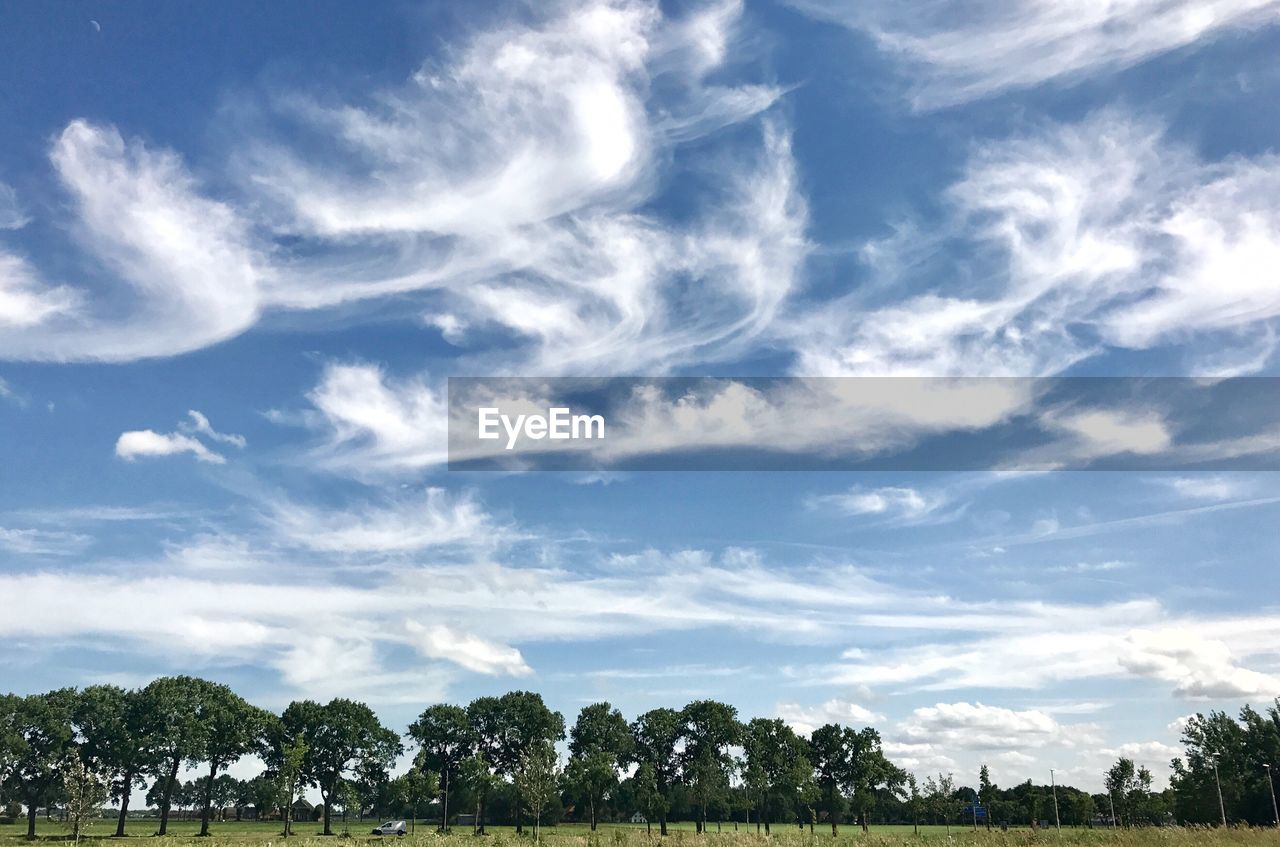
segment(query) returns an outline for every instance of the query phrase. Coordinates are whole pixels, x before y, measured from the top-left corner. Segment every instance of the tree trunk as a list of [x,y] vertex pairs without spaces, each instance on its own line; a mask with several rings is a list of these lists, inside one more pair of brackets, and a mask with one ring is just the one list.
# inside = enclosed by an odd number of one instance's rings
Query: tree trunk
[[170,814],[172,794],[180,764],[181,759],[175,755],[165,786],[162,797],[160,825],[158,835],[163,836],[167,834],[167,826]]
[[594,795],[589,795],[589,802],[590,824],[590,831],[595,832],[597,828],[596,803]]
[[203,807],[201,817],[201,827],[199,835],[204,837],[209,835],[209,826],[211,810],[213,782],[216,776],[217,765],[216,760],[211,763],[210,770],[205,789]]
[[27,840],[36,840],[36,804],[30,796],[27,799]]
[[516,826],[515,831],[517,835],[523,834],[522,817],[522,808],[520,792],[517,787],[514,792],[514,807]]
[[442,814],[440,832],[447,835],[448,827],[448,804],[449,788],[448,767],[441,769],[444,771],[443,776],[442,807]]
[[133,773],[127,770],[123,776],[123,787],[121,791],[121,805],[116,828],[115,837],[126,837],[126,822],[129,805],[131,790],[133,783]]
[[322,791],[322,799],[324,803],[323,820],[323,830],[322,835],[327,836],[332,835],[331,828],[331,806],[330,799],[336,792],[336,781],[329,787],[328,791]]

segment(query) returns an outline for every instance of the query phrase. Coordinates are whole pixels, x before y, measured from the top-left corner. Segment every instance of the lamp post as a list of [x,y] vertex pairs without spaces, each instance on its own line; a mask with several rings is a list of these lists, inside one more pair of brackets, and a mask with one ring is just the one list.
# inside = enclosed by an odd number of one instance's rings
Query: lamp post
[[1056,778],[1054,773],[1054,769],[1051,768],[1051,787],[1054,805],[1055,817],[1055,828],[1060,834],[1060,822],[1058,802],[1056,794]]
[[1273,808],[1273,817],[1277,826],[1280,827],[1280,811],[1277,807],[1276,797],[1272,775],[1272,769],[1270,764],[1264,764],[1267,775]]
[[1221,822],[1225,828],[1227,825],[1227,821],[1220,780],[1217,759],[1215,758],[1213,762],[1213,767],[1218,799],[1220,808]]

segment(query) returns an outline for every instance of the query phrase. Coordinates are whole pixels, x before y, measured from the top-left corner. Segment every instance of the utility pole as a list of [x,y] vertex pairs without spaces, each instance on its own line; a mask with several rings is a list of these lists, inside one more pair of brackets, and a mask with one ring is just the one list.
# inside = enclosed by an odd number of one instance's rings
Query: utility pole
[[1055,827],[1059,834],[1061,829],[1060,822],[1058,802],[1056,794],[1056,780],[1054,771],[1051,767],[1051,786],[1053,798],[1055,815]]
[[1273,815],[1277,827],[1280,827],[1280,811],[1277,807],[1276,795],[1272,775],[1272,769],[1270,764],[1263,764],[1267,774],[1273,808]]
[[1227,821],[1220,780],[1217,761],[1215,758],[1213,765],[1216,786],[1220,809],[1221,823],[1225,828],[1227,825]]

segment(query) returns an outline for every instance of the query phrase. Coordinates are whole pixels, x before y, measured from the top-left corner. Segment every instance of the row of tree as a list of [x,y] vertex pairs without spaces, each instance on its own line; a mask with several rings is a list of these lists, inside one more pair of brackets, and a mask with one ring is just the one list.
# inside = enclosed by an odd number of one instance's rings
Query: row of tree
[[[1261,714],[1246,707],[1239,721],[1217,711],[1191,720],[1186,729],[1187,757],[1173,761],[1173,785],[1164,793],[1151,792],[1152,774],[1123,758],[1105,774],[1107,793],[1094,795],[1066,786],[1021,785],[1002,790],[992,784],[984,765],[975,788],[957,787],[951,774],[927,778],[924,784],[885,758],[877,731],[828,724],[803,737],[778,718],[740,721],[734,706],[711,700],[651,710],[630,721],[607,702],[585,706],[567,732],[569,757],[562,769],[555,745],[566,738],[565,718],[528,690],[426,708],[404,733],[416,754],[408,772],[392,780],[390,770],[405,749],[401,735],[382,725],[369,706],[347,699],[294,701],[279,716],[253,706],[222,684],[187,676],[161,678],[133,691],[110,685],[0,698],[0,798],[20,801],[27,809],[28,836],[35,837],[36,808],[58,802],[91,805],[98,793],[118,803],[117,835],[125,835],[131,793],[150,784],[147,802],[158,810],[160,835],[165,833],[174,808],[199,808],[203,835],[216,809],[252,804],[259,813],[278,808],[287,836],[296,799],[312,788],[322,796],[324,834],[331,834],[331,811],[410,813],[433,806],[444,829],[464,807],[480,833],[494,812],[517,825],[558,818],[568,807],[595,827],[603,818],[639,811],[666,835],[669,818],[693,819],[700,833],[713,823],[829,825],[834,836],[846,820],[865,828],[877,820],[961,822],[967,809],[974,825],[984,821],[1036,822],[1050,817],[1079,826],[1103,816],[1112,824],[1135,825],[1168,821],[1268,823],[1266,768],[1280,757],[1280,703]],[[252,753],[267,767],[255,780],[240,782],[226,775],[227,766]],[[198,769],[199,779],[183,783],[183,768]]]

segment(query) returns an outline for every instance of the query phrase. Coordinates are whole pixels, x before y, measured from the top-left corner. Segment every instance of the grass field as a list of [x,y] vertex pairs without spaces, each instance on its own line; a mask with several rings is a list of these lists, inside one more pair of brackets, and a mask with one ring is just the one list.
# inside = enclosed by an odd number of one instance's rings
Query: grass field
[[[910,826],[877,826],[865,834],[852,827],[843,828],[834,843],[828,831],[819,830],[812,836],[791,826],[775,827],[771,837],[729,827],[702,837],[680,824],[662,844],[666,847],[692,847],[706,843],[710,847],[885,847],[921,843],[1001,847],[1032,844],[1111,845],[1118,847],[1186,847],[1193,845],[1280,847],[1280,831],[1269,829],[1196,830],[1175,828],[1128,830],[1077,829],[1049,830],[1012,829],[1006,832],[960,827],[922,826],[917,837]],[[211,839],[197,839],[199,821],[176,821],[170,823],[170,835],[162,842],[168,845],[235,845],[280,845],[282,841],[294,847],[315,847],[345,843],[389,843],[386,847],[472,847],[478,842],[468,833],[457,833],[444,837],[434,834],[432,822],[419,821],[416,834],[397,839],[381,839],[367,834],[376,822],[334,821],[335,838],[322,838],[319,823],[296,824],[296,837],[286,840],[279,837],[279,822],[214,822]],[[604,825],[594,836],[585,825],[564,825],[542,829],[541,842],[549,847],[649,847],[658,840],[656,830],[651,842],[643,825]],[[491,834],[481,842],[492,847],[513,847],[533,842],[530,833],[518,838],[511,827],[491,827]],[[83,838],[98,847],[121,842],[107,837],[114,831],[114,821],[96,821]],[[41,820],[38,830],[40,841],[68,841],[68,829],[60,823]],[[7,847],[25,842],[25,821],[14,825],[0,825],[0,845]],[[155,820],[132,820],[130,840],[149,841],[157,825]]]

